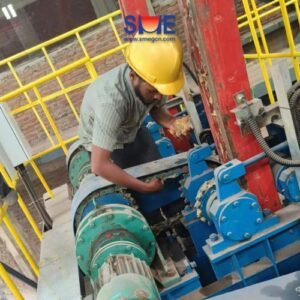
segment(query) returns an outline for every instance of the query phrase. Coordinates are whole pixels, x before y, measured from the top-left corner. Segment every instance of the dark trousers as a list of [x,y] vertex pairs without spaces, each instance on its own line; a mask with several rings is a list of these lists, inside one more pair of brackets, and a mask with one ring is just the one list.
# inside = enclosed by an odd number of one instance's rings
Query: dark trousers
[[132,143],[125,144],[123,149],[118,149],[113,151],[111,157],[115,164],[117,164],[120,168],[124,169],[141,164],[159,159],[162,158],[161,157],[155,143],[152,138],[147,128],[141,127],[138,131],[135,141]]

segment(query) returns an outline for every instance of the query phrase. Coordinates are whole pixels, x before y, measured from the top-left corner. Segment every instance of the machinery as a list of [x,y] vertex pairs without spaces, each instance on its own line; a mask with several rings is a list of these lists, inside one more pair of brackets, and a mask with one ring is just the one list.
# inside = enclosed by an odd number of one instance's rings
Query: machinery
[[[249,101],[249,88],[238,35],[234,28],[235,18],[231,1],[224,1],[223,5],[211,4],[209,12],[206,16],[198,12],[209,4],[205,0],[193,1],[179,1],[185,16],[190,16],[185,20],[186,32],[192,51],[197,76],[201,78],[200,82],[202,101],[207,118],[215,143],[210,145],[205,143],[199,144],[188,152],[176,154],[171,142],[162,137],[157,124],[150,122],[148,126],[164,158],[160,160],[127,169],[128,173],[143,180],[159,177],[165,180],[165,189],[159,193],[143,194],[119,187],[90,173],[89,157],[78,141],[70,148],[67,159],[70,183],[72,187],[72,219],[76,243],[75,247],[78,264],[84,279],[89,281],[94,299],[177,299],[189,295],[199,299],[219,294],[292,272],[300,269],[300,182],[298,174],[300,163],[295,154],[297,150],[291,142],[291,136],[283,126],[286,117],[280,112],[278,105],[263,106],[259,98]],[[220,62],[217,66],[210,53],[212,47],[224,46],[224,28],[219,24],[226,21],[237,41],[227,53],[214,53]],[[292,125],[299,142],[299,84],[295,83],[288,93],[293,120]],[[121,1],[123,14],[134,14],[136,8],[130,1]],[[268,128],[268,139],[263,138],[260,133],[260,127]],[[216,38],[206,33],[216,29],[222,30]],[[228,55],[236,58],[236,63],[229,63],[223,58]],[[219,89],[213,86],[213,80],[222,82],[223,88]],[[227,74],[235,74],[237,69],[240,77],[228,79]],[[202,57],[206,57],[205,66],[210,71],[204,73]]]

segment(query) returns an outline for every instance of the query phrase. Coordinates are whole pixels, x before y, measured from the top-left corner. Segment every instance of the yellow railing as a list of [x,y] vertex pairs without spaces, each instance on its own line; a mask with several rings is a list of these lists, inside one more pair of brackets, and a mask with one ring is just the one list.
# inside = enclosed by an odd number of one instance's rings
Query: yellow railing
[[[298,27],[300,24],[300,17],[299,0],[293,0],[288,1],[282,0],[274,0],[259,7],[256,4],[255,0],[242,0],[245,12],[246,13],[238,18],[239,28],[242,29],[248,26],[250,30],[256,53],[246,54],[244,55],[246,59],[254,59],[258,61],[269,98],[271,103],[275,102],[268,70],[268,66],[272,66],[272,60],[277,59],[287,58],[291,60],[294,71],[295,77],[298,81],[300,77],[299,59],[300,53],[296,48],[293,35],[288,12],[288,7],[291,12],[293,10],[298,22]],[[281,20],[283,23],[286,39],[288,46],[288,51],[276,53],[271,53],[269,49],[266,36],[262,23],[263,19],[274,15],[272,14],[277,14],[281,15]]]
[[[121,12],[119,10],[68,32],[27,50],[5,59],[0,62],[0,66],[8,65],[7,66],[19,86],[20,87],[0,97],[0,102],[8,102],[12,99],[20,95],[24,95],[28,103],[20,106],[10,112],[15,116],[31,109],[36,117],[43,131],[52,146],[35,154],[24,164],[30,164],[42,184],[49,195],[53,198],[53,193],[44,177],[35,162],[35,160],[55,150],[62,149],[67,154],[67,145],[75,141],[79,137],[75,136],[64,140],[47,106],[47,102],[53,100],[59,96],[64,95],[71,110],[78,122],[79,116],[69,95],[69,93],[86,86],[98,76],[94,63],[103,58],[120,51],[128,45],[124,43],[123,45],[112,18],[120,16]],[[105,21],[109,22],[115,35],[118,46],[114,48],[99,54],[93,57],[89,55],[81,35],[83,31],[90,29]],[[42,52],[51,70],[50,73],[27,84],[23,84],[13,64],[17,60],[41,51]],[[82,50],[83,54],[82,58],[59,69],[56,69],[46,48],[65,41],[69,37],[76,37],[77,40]],[[66,88],[64,86],[60,76],[78,68],[85,66],[90,76],[90,78]],[[57,81],[61,90],[42,97],[38,87],[54,79],[58,80]],[[36,109],[41,106],[41,108],[58,142],[55,142],[41,116]],[[29,95],[29,91],[33,91],[36,99],[32,100]]]
[[[100,60],[115,53],[121,53],[128,43],[123,44],[113,18],[120,18],[121,12],[119,10],[114,12],[29,49],[0,61],[0,66],[5,66],[12,76],[19,87],[10,91],[0,97],[0,102],[8,102],[20,96],[24,97],[27,103],[14,107],[11,111],[12,115],[16,117],[28,111],[32,111],[48,141],[50,146],[34,154],[25,164],[31,166],[43,186],[50,197],[54,197],[52,190],[40,170],[36,162],[37,159],[54,151],[60,149],[66,154],[68,145],[76,140],[78,136],[64,138],[49,109],[48,104],[56,101],[57,97],[63,96],[74,118],[78,123],[79,115],[71,96],[72,92],[83,88],[90,84],[98,75],[95,63]],[[245,54],[245,59],[258,60],[271,104],[275,101],[273,94],[267,67],[272,64],[273,59],[286,58],[291,60],[295,73],[295,78],[300,79],[298,54],[292,34],[287,8],[293,7],[300,25],[299,5],[297,0],[275,0],[261,6],[257,7],[255,0],[242,0],[246,14],[238,17],[239,28],[243,30],[249,28],[255,48],[255,53]],[[264,31],[263,20],[273,14],[281,14],[289,48],[288,52],[276,53],[270,52]],[[117,46],[101,53],[97,53],[92,57],[85,42],[86,31],[94,28],[104,22],[108,23],[116,40]],[[36,79],[26,83],[22,82],[16,66],[17,61],[38,53],[42,54],[49,68],[50,72]],[[49,52],[50,47],[64,43],[71,37],[77,42],[82,52],[82,57],[60,68],[56,68]],[[5,224],[19,246],[34,273],[38,276],[39,272],[37,265],[28,251],[7,215],[7,206],[5,205],[0,208],[0,222]],[[84,67],[90,77],[66,87],[61,76]],[[19,194],[17,194],[17,201],[37,237],[42,240],[42,233]],[[17,300],[23,298],[0,263],[0,275]],[[54,80],[58,84],[59,90],[42,96],[40,89],[42,85]],[[17,178],[11,178],[4,168],[0,163],[0,173],[10,188],[15,190]]]
[[[19,95],[23,95],[28,103],[10,110],[13,116],[32,110],[48,140],[51,146],[44,150],[34,154],[25,164],[31,166],[37,176],[47,192],[53,198],[54,196],[52,191],[37,165],[35,160],[58,149],[62,149],[66,155],[67,151],[67,145],[75,141],[79,137],[75,136],[67,139],[63,138],[47,106],[48,102],[53,101],[59,96],[64,96],[76,120],[79,121],[79,116],[69,94],[71,92],[84,87],[91,83],[98,75],[94,63],[101,59],[118,52],[120,52],[128,45],[122,42],[115,24],[113,18],[120,16],[121,12],[119,10],[104,17],[98,19],[59,36],[46,42],[8,58],[0,62],[0,66],[7,66],[17,83],[19,88],[7,93],[0,98],[0,102],[8,102]],[[90,29],[105,21],[108,21],[114,33],[118,45],[112,49],[91,57],[88,52],[81,34],[85,30]],[[14,65],[14,62],[31,54],[39,52],[40,50],[43,54],[50,68],[51,72],[27,84],[23,84]],[[62,42],[71,37],[75,37],[82,49],[83,57],[72,63],[58,69],[56,69],[47,50],[47,47]],[[5,203],[0,209],[0,224],[4,223],[36,276],[39,276],[39,270],[37,265],[32,256],[24,244],[19,234],[13,225],[7,213],[8,207]],[[83,66],[86,68],[90,78],[68,87],[65,87],[60,77],[62,75]],[[17,202],[32,228],[37,237],[41,240],[43,235],[23,200],[20,194],[17,194]],[[18,289],[4,268],[0,263],[0,276],[6,284],[16,299],[23,299]],[[56,80],[59,86],[60,90],[45,96],[40,95],[39,86],[52,80]],[[0,173],[9,187],[14,190],[16,189],[16,182],[18,178],[11,178],[3,165],[0,164]],[[37,108],[41,108],[57,141],[55,142]],[[35,99],[29,93],[33,91]]]

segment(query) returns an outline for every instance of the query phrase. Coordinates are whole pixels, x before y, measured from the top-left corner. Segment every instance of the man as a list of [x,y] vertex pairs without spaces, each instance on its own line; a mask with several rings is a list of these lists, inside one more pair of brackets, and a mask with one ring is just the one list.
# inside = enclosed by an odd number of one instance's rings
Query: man
[[[148,34],[143,34],[143,41],[133,41],[125,52],[127,63],[117,67],[103,75],[90,85],[85,94],[81,108],[81,118],[79,134],[85,148],[91,152],[91,167],[93,173],[119,185],[141,192],[155,192],[163,189],[163,182],[158,179],[153,179],[148,183],[138,180],[127,173],[122,169],[160,158],[154,143],[146,129],[140,128],[145,117],[149,113],[156,122],[179,135],[187,131],[190,126],[180,126],[186,119],[179,121],[169,114],[163,105],[165,100],[163,95],[174,95],[183,87],[184,81],[182,66],[182,48],[178,38],[174,36],[168,41],[163,40],[167,36]],[[144,41],[146,36],[156,38],[156,42]],[[158,37],[162,41],[157,41]],[[135,39],[139,38],[138,34]]]

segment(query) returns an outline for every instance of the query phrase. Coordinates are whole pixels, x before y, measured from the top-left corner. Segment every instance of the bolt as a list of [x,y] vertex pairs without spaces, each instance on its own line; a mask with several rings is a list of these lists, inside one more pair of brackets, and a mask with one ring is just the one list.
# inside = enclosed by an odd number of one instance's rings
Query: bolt
[[94,228],[95,227],[95,223],[94,222],[90,222],[89,226],[90,228]]
[[248,239],[249,238],[251,237],[251,234],[247,232],[244,234],[244,238]]
[[295,288],[295,290],[299,295],[300,293],[300,286],[299,286]]
[[266,217],[271,215],[272,213],[273,212],[269,209],[264,209],[263,212],[264,216],[266,216]]
[[191,261],[190,264],[190,265],[192,268],[196,268],[197,267],[197,263],[195,261]]
[[153,240],[150,244],[151,246],[155,246],[156,244]]
[[133,250],[132,249],[132,247],[128,245],[127,247],[126,245],[126,250],[129,251]]
[[113,218],[113,214],[108,214],[107,217],[108,220],[112,220]]
[[245,102],[246,100],[246,98],[244,94],[242,93],[238,93],[240,94],[235,95],[235,99],[237,104],[241,104]]
[[142,229],[145,231],[146,231],[150,228],[146,225],[143,225]]
[[77,260],[80,261],[82,260],[82,256],[77,256]]
[[225,222],[227,219],[227,217],[226,216],[222,216],[221,221],[221,222]]
[[209,237],[212,242],[214,242],[218,240],[218,235],[216,233],[212,233],[212,235],[211,233]]
[[257,203],[256,202],[252,202],[251,205],[252,208],[256,208],[257,207]]
[[261,222],[262,224],[262,219],[261,218],[257,218],[256,221],[256,223],[260,224]]
[[130,215],[126,218],[130,221],[133,220],[133,216],[131,215]]
[[93,266],[93,268],[98,268],[98,264],[96,263],[94,263]]
[[189,205],[186,205],[184,209],[184,210],[188,212],[189,210],[190,212],[190,208],[191,209]]
[[232,232],[228,231],[230,232],[227,232],[226,236],[228,237],[232,236]]
[[205,217],[201,217],[200,220],[200,221],[205,222],[206,222],[206,218]]
[[227,180],[229,178],[229,174],[224,174],[223,177],[224,180]]
[[199,209],[196,210],[197,216],[199,218],[201,218],[202,214],[202,211]]
[[84,243],[84,239],[83,238],[79,238],[77,241],[77,243]]
[[239,203],[238,201],[234,201],[233,205],[234,207],[238,207]]
[[136,296],[137,298],[135,299],[149,299],[149,296],[147,292],[141,289],[140,289],[136,291]]

